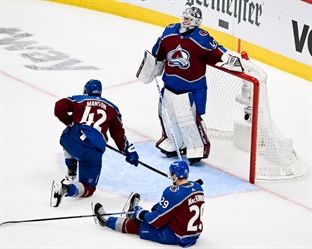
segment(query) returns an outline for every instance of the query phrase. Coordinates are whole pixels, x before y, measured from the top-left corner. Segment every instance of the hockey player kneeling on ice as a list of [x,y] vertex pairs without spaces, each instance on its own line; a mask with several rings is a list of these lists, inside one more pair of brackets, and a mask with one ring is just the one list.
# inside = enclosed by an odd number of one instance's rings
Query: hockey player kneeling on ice
[[[163,137],[155,144],[161,151],[169,157],[176,156],[179,149],[182,155],[186,153],[191,165],[209,156],[210,144],[205,131],[205,124],[202,124],[200,117],[206,113],[207,90],[206,73],[207,64],[215,64],[226,69],[241,72],[243,71],[240,60],[237,56],[232,55],[210,35],[207,31],[200,28],[202,21],[202,13],[200,9],[196,7],[191,7],[184,10],[182,14],[180,23],[171,24],[166,27],[163,33],[157,40],[150,53],[145,51],[144,58],[137,73],[137,77],[145,84],[152,82],[157,76],[161,76],[164,83],[164,98],[167,102],[167,95],[171,92],[170,96],[186,94],[186,96],[174,99],[185,106],[183,108],[169,103],[167,107],[171,121],[172,130],[168,129],[170,123],[164,116],[161,110],[159,114],[163,131]],[[176,139],[179,143],[177,148],[171,138],[172,132],[177,137]],[[196,140],[194,143],[192,139]]]
[[[107,131],[110,130],[110,135],[116,144],[119,150],[125,153],[127,162],[133,165],[137,166],[139,161],[138,155],[133,145],[129,143],[124,130],[122,121],[122,117],[117,106],[101,96],[102,92],[102,85],[100,81],[91,79],[85,84],[84,88],[83,95],[76,95],[58,100],[55,105],[55,116],[68,127],[63,132],[60,139],[60,143],[64,149],[65,163],[68,169],[66,177],[60,182],[54,181],[52,185],[50,205],[54,207],[59,206],[63,196],[70,197],[88,197],[93,195],[99,180],[102,166],[102,156],[106,149],[106,143],[108,140]],[[76,181],[77,171],[79,172],[78,181]]]
[[171,164],[169,168],[170,175],[173,185],[168,187],[164,190],[159,202],[152,207],[151,211],[145,210],[140,206],[138,206],[140,195],[136,193],[131,194],[125,206],[124,211],[134,211],[133,216],[123,217],[117,217],[107,216],[101,203],[96,203],[93,209],[96,216],[96,222],[104,227],[108,227],[116,231],[123,233],[137,234],[143,239],[169,245],[179,245],[182,247],[188,247],[194,245],[200,236],[203,229],[202,217],[205,203],[203,190],[200,184],[196,182],[188,180],[189,168],[185,161],[178,161]]

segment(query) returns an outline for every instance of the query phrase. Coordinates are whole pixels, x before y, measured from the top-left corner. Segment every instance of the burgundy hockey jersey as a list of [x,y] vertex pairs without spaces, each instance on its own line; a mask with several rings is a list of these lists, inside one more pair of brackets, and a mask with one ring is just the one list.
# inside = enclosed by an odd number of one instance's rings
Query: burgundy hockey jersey
[[198,183],[190,181],[187,184],[178,186],[177,185],[173,185],[165,189],[159,203],[153,207],[153,212],[147,212],[144,216],[144,221],[157,228],[168,225],[175,234],[182,239],[185,237],[195,236],[199,236],[203,229],[202,217],[205,203],[203,189]]
[[130,145],[125,135],[125,131],[123,127],[122,117],[117,106],[112,103],[104,98],[95,96],[80,95],[76,95],[71,97],[61,99],[55,103],[55,116],[62,122],[67,126],[73,122],[76,124],[85,124],[93,127],[102,133],[106,141],[108,141],[107,131],[109,130],[111,136],[114,140],[119,150],[123,151]]

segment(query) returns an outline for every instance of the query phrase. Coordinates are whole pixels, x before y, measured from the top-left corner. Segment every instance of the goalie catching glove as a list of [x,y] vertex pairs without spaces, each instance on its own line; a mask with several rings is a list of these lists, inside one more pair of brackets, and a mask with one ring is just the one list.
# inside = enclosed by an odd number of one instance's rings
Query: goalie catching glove
[[125,148],[124,152],[126,156],[126,159],[125,160],[129,163],[135,166],[138,166],[139,161],[139,157],[133,144],[129,144],[131,145],[126,149]]
[[227,51],[227,52],[223,54],[221,58],[222,62],[220,62],[216,63],[216,66],[225,68],[232,71],[240,72],[244,72],[244,69],[241,62],[239,57],[231,54]]

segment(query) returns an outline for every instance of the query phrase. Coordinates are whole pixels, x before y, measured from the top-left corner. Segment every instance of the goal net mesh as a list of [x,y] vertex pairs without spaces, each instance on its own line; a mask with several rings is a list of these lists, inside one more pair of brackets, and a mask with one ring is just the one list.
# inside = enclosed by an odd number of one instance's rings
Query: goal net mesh
[[[242,73],[231,72],[212,66],[207,66],[207,76],[208,92],[206,110],[206,114],[202,117],[206,125],[208,137],[220,137],[226,139],[236,140],[241,138],[234,138],[240,133],[236,133],[236,124],[244,128],[247,135],[247,142],[250,142],[245,150],[249,151],[252,158],[256,158],[253,163],[251,159],[250,171],[255,170],[251,180],[278,180],[298,178],[309,172],[309,165],[301,159],[294,149],[292,140],[283,135],[278,129],[271,118],[267,89],[267,75],[261,68],[249,60],[241,59],[246,72]],[[242,94],[242,86],[247,83],[251,85],[251,110],[257,106],[257,112],[251,114],[251,123],[245,117],[246,114],[244,109],[246,106],[236,101],[236,97]],[[259,93],[255,96],[253,95],[257,87]],[[250,132],[254,126],[255,132]]]

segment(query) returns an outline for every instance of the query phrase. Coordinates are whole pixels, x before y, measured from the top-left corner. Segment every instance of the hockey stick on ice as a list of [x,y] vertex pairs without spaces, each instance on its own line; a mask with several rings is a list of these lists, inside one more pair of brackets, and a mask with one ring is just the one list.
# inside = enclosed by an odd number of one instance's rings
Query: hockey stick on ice
[[[147,165],[147,164],[140,161],[139,162],[140,164],[149,169],[155,172],[156,172],[161,175],[167,177],[165,178],[169,178],[169,176],[165,173],[151,166]],[[106,145],[107,147],[112,150],[125,156],[126,156],[125,153],[124,153],[113,147],[107,144]],[[200,184],[201,185],[203,185],[203,183],[202,179],[197,179],[199,180],[194,181]]]
[[[140,161],[139,162],[140,164],[147,168],[156,172],[161,175],[166,176],[164,177],[168,178],[168,175],[165,173],[161,171],[146,164]],[[126,156],[125,153],[124,153],[113,147],[107,144],[106,143],[106,147],[107,147],[112,150],[125,156]]]
[[156,84],[159,94],[160,100],[162,104],[162,107],[164,111],[166,118],[169,124],[170,133],[172,140],[174,143],[177,154],[178,157],[180,161],[182,161],[182,157],[176,139],[173,129],[173,127],[170,120],[164,101],[159,84],[157,78],[158,77],[153,78],[155,79]]
[[[56,217],[50,218],[34,219],[24,220],[8,221],[1,223],[0,226],[4,225],[5,224],[13,224],[18,223],[35,222],[46,221],[57,220],[66,219],[83,218],[94,217],[97,215],[93,214],[89,214],[91,215],[82,215],[74,216]],[[131,211],[133,212],[121,212],[105,213],[105,215],[121,215],[132,214],[135,212]]]

